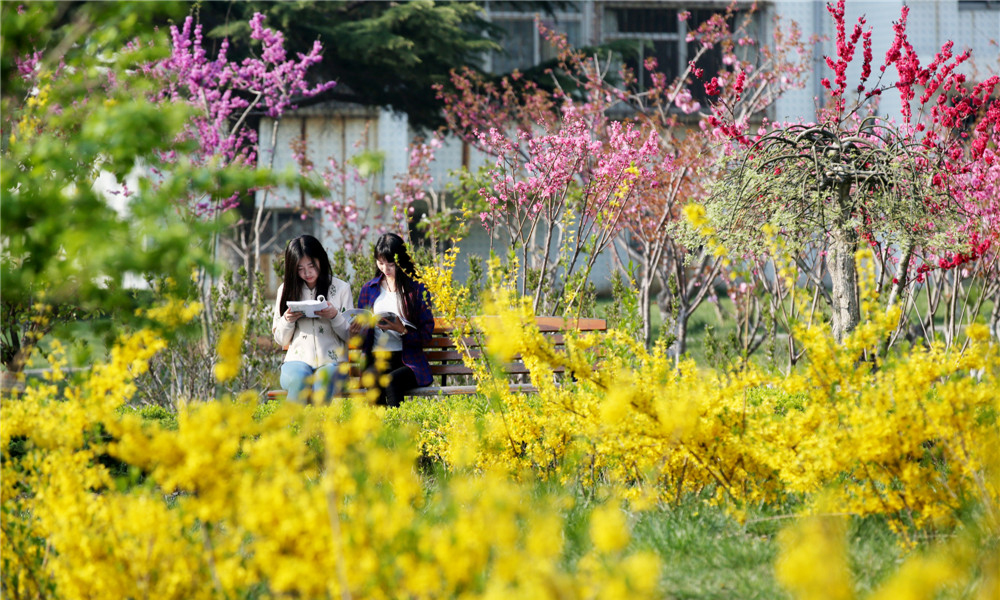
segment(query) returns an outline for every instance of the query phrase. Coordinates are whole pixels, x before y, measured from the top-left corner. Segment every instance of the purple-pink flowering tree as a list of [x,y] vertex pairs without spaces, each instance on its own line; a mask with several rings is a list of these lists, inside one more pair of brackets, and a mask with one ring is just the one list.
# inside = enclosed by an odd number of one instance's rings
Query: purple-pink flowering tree
[[[209,57],[203,45],[202,27],[189,16],[180,27],[170,27],[172,53],[167,59],[148,65],[148,69],[164,86],[157,94],[157,101],[173,103],[182,102],[194,108],[194,115],[185,131],[185,137],[195,142],[195,151],[183,156],[166,157],[173,160],[187,160],[199,165],[243,165],[249,168],[271,166],[275,150],[274,144],[258,154],[256,131],[247,124],[250,114],[262,113],[272,118],[275,129],[282,115],[294,108],[297,99],[313,96],[334,87],[335,81],[311,85],[306,78],[308,69],[321,60],[322,46],[317,40],[309,53],[290,60],[286,55],[283,34],[265,27],[263,15],[257,12],[250,21],[251,38],[261,43],[260,57],[245,59],[237,64],[227,59],[228,41],[222,40],[216,58]],[[243,260],[251,279],[259,262],[262,244],[261,233],[267,217],[264,211],[266,197],[255,210],[250,238],[228,238],[229,245]],[[194,197],[180,199],[188,210],[202,218],[215,217],[238,206],[241,197],[234,195],[228,198]],[[268,162],[264,165],[257,164],[260,158]]]

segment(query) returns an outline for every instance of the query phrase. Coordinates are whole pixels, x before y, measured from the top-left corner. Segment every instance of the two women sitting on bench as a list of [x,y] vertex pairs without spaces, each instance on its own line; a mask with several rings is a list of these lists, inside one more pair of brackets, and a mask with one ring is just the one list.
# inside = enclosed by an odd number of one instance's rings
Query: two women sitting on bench
[[[281,371],[280,383],[290,400],[304,402],[309,398],[301,396],[306,382],[311,376],[313,393],[320,393],[319,402],[341,391],[347,372],[338,365],[346,362],[348,341],[354,336],[361,336],[365,369],[379,390],[378,405],[399,406],[408,390],[431,383],[432,375],[423,347],[433,334],[434,322],[428,290],[415,278],[414,265],[401,236],[387,232],[379,238],[373,248],[377,274],[360,289],[357,307],[379,314],[399,315],[380,319],[373,327],[357,318],[351,321],[341,313],[350,305],[351,293],[349,285],[331,275],[329,259],[316,237],[306,235],[293,239],[286,248],[284,284],[278,289],[272,328],[276,342],[288,348]],[[317,310],[314,318],[304,318],[305,314],[288,308],[288,302],[294,300],[317,300],[322,295],[328,307]]]

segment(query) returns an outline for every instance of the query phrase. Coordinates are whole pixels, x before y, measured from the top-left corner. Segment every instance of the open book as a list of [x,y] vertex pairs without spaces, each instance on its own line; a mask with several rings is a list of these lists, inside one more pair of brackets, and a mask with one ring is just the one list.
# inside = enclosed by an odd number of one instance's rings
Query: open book
[[287,304],[288,309],[294,312],[302,312],[306,318],[318,318],[317,311],[327,308],[327,302],[324,296],[320,295],[316,300],[298,301],[288,301]]
[[416,329],[416,325],[394,312],[390,311],[375,313],[368,309],[350,308],[342,311],[341,313],[350,319],[354,319],[360,317],[363,323],[369,326],[377,324],[382,324],[387,321],[391,322],[397,320],[401,321],[404,326],[412,329]]

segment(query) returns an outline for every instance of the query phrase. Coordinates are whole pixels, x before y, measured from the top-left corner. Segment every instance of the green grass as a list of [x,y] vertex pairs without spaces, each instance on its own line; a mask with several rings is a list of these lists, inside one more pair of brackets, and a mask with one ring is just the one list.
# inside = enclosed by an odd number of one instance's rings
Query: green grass
[[691,499],[675,507],[669,507],[643,514],[634,525],[634,545],[657,553],[663,560],[662,587],[671,597],[680,599],[781,598],[784,594],[774,577],[773,561],[777,553],[773,535],[758,535],[744,527],[718,509]]
[[[793,524],[797,507],[789,506],[752,511],[743,525],[720,508],[708,504],[704,497],[688,496],[679,502],[632,514],[631,522],[632,540],[625,552],[647,551],[655,553],[661,560],[660,588],[667,598],[681,600],[778,599],[790,597],[775,578],[774,563],[779,551],[777,535],[781,529]],[[903,553],[897,539],[882,519],[876,517],[862,518],[851,517],[848,529],[848,552],[855,590],[860,596],[874,589],[898,566]],[[589,549],[589,516],[593,508],[583,498],[567,513],[564,532],[566,543],[566,564],[571,568]]]
[[[778,599],[790,597],[775,578],[774,561],[778,554],[777,532],[793,523],[795,508],[789,505],[785,514],[775,514],[774,509],[751,512],[746,523],[742,524],[719,508],[709,505],[701,497],[687,497],[675,505],[663,505],[651,510],[634,514],[632,521],[632,541],[626,551],[651,551],[660,557],[662,564],[660,588],[668,598],[681,600]],[[848,550],[855,590],[861,595],[873,589],[898,566],[902,553],[897,538],[880,518],[851,518],[848,530]],[[567,516],[566,535],[569,559],[579,558],[587,549],[587,529],[590,509],[579,504]]]

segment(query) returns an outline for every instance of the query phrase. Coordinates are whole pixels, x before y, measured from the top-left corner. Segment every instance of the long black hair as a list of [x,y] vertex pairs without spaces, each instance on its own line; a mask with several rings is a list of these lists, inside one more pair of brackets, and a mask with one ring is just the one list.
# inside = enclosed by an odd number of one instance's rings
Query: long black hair
[[287,309],[287,301],[301,299],[305,286],[304,280],[298,276],[298,263],[303,257],[308,257],[314,260],[319,272],[315,290],[317,295],[327,295],[332,282],[332,273],[329,259],[327,253],[318,239],[310,235],[302,235],[293,239],[287,244],[284,255],[284,270],[283,289],[280,304],[280,313],[284,314]]
[[[396,264],[395,280],[397,291],[402,302],[403,317],[410,320],[413,309],[416,305],[418,290],[414,264],[410,256],[403,238],[397,234],[389,232],[381,235],[375,243],[373,252],[375,260]],[[376,267],[376,278],[382,274]]]

